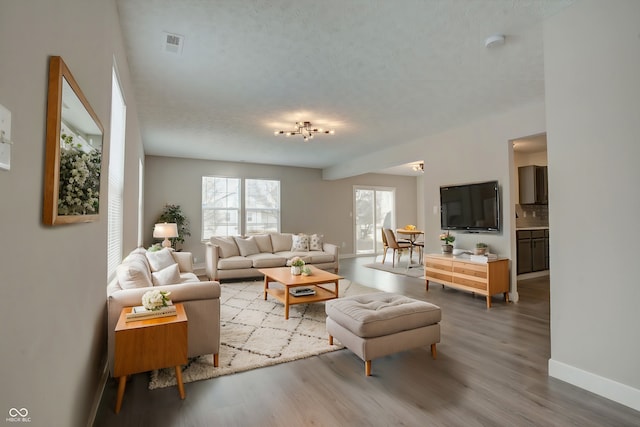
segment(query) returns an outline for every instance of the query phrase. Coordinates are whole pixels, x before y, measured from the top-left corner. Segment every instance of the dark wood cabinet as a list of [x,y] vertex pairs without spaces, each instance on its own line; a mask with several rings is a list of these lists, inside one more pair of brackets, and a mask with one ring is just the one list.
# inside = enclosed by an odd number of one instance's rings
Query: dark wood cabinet
[[548,191],[547,166],[541,166],[531,165],[518,168],[519,188],[519,200],[520,204],[548,204]]
[[[522,232],[518,232],[517,249],[517,274],[522,274],[527,273],[532,271],[531,241],[530,237],[520,237],[521,233]],[[523,232],[526,234],[530,234],[530,232]]]
[[517,233],[517,274],[523,274],[532,272],[549,270],[549,237],[548,230],[519,230]]

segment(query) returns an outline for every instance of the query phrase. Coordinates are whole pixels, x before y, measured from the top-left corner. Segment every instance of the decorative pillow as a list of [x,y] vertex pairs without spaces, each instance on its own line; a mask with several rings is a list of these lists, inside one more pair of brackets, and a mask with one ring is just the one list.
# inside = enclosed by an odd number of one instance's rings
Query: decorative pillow
[[211,243],[220,247],[220,256],[223,258],[227,258],[233,256],[239,256],[240,254],[234,238],[229,236],[220,236],[218,237],[211,237],[210,239]]
[[318,234],[314,234],[310,236],[309,243],[309,249],[313,251],[322,251],[323,249],[323,235]]
[[268,234],[261,234],[252,236],[254,238],[260,252],[263,253],[273,253],[273,247],[271,241],[271,236]]
[[169,248],[163,248],[162,250],[154,252],[146,252],[146,256],[149,262],[150,268],[152,272],[160,271],[169,266],[176,263],[171,253]]
[[297,235],[293,235],[292,238],[292,242],[291,251],[295,252],[300,251],[309,251],[309,236],[304,234],[301,234]]
[[153,286],[167,285],[180,283],[181,278],[180,276],[179,267],[177,263],[175,263],[161,270],[152,273]]
[[246,256],[256,254],[260,252],[256,243],[255,238],[251,237],[245,239],[240,237],[234,237],[235,242],[239,250],[241,256]]
[[143,288],[152,286],[146,267],[142,262],[136,261],[130,261],[132,262],[123,263],[117,266],[116,271],[117,278],[121,288],[124,289]]
[[292,235],[288,233],[271,233],[271,239],[273,248],[273,252],[290,251],[292,246]]

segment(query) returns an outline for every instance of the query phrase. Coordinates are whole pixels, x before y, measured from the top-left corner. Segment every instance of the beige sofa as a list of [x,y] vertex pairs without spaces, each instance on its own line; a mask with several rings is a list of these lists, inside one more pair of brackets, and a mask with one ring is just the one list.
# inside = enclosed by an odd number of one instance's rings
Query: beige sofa
[[253,235],[248,237],[211,237],[210,241],[206,243],[206,251],[205,260],[207,277],[211,280],[237,279],[263,276],[258,272],[258,268],[266,268],[287,266],[289,261],[296,256],[301,257],[305,262],[318,268],[338,273],[339,267],[339,249],[337,245],[324,242],[323,236],[316,234],[269,233]]
[[115,328],[122,308],[141,305],[142,295],[149,290],[158,289],[171,292],[170,299],[175,303],[183,303],[188,320],[188,357],[210,354],[214,355],[214,365],[218,367],[218,358],[220,343],[220,284],[213,281],[201,282],[193,272],[192,254],[188,252],[176,252],[170,249],[165,249],[155,252],[148,252],[143,248],[137,248],[128,255],[116,269],[116,278],[107,286],[108,322],[108,358],[110,371],[113,375]]

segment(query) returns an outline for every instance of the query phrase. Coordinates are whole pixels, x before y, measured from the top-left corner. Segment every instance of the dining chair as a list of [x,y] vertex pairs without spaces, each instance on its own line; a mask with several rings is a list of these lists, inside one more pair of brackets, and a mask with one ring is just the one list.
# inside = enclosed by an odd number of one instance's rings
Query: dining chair
[[382,263],[384,264],[385,262],[388,245],[386,237],[385,230],[383,229],[381,229],[381,233],[383,246],[383,256]]
[[409,249],[412,247],[411,243],[405,242],[398,242],[392,229],[384,229],[384,234],[387,242],[387,246],[385,249],[385,253],[383,259],[383,264],[386,257],[386,252],[389,248],[393,249],[393,253],[392,266],[395,267],[395,259],[396,251],[398,254],[398,261],[399,263],[402,249]]
[[412,243],[413,245],[414,246],[418,248],[419,258],[419,264],[423,264],[423,258],[424,244],[424,240],[417,240]]

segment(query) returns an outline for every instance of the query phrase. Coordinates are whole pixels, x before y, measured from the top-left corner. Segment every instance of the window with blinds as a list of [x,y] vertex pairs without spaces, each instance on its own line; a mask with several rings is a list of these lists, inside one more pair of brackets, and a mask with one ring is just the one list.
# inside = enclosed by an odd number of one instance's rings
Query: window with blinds
[[108,183],[108,224],[107,247],[107,272],[109,281],[114,277],[116,268],[120,263],[122,259],[124,186],[124,160],[126,113],[126,107],[115,68],[112,72],[112,98],[110,140]]
[[[207,240],[213,236],[231,236],[246,235],[276,231],[280,231],[280,181],[274,180],[233,178],[209,176],[203,176],[202,181],[202,240]],[[244,198],[243,195],[243,181],[244,183]]]

